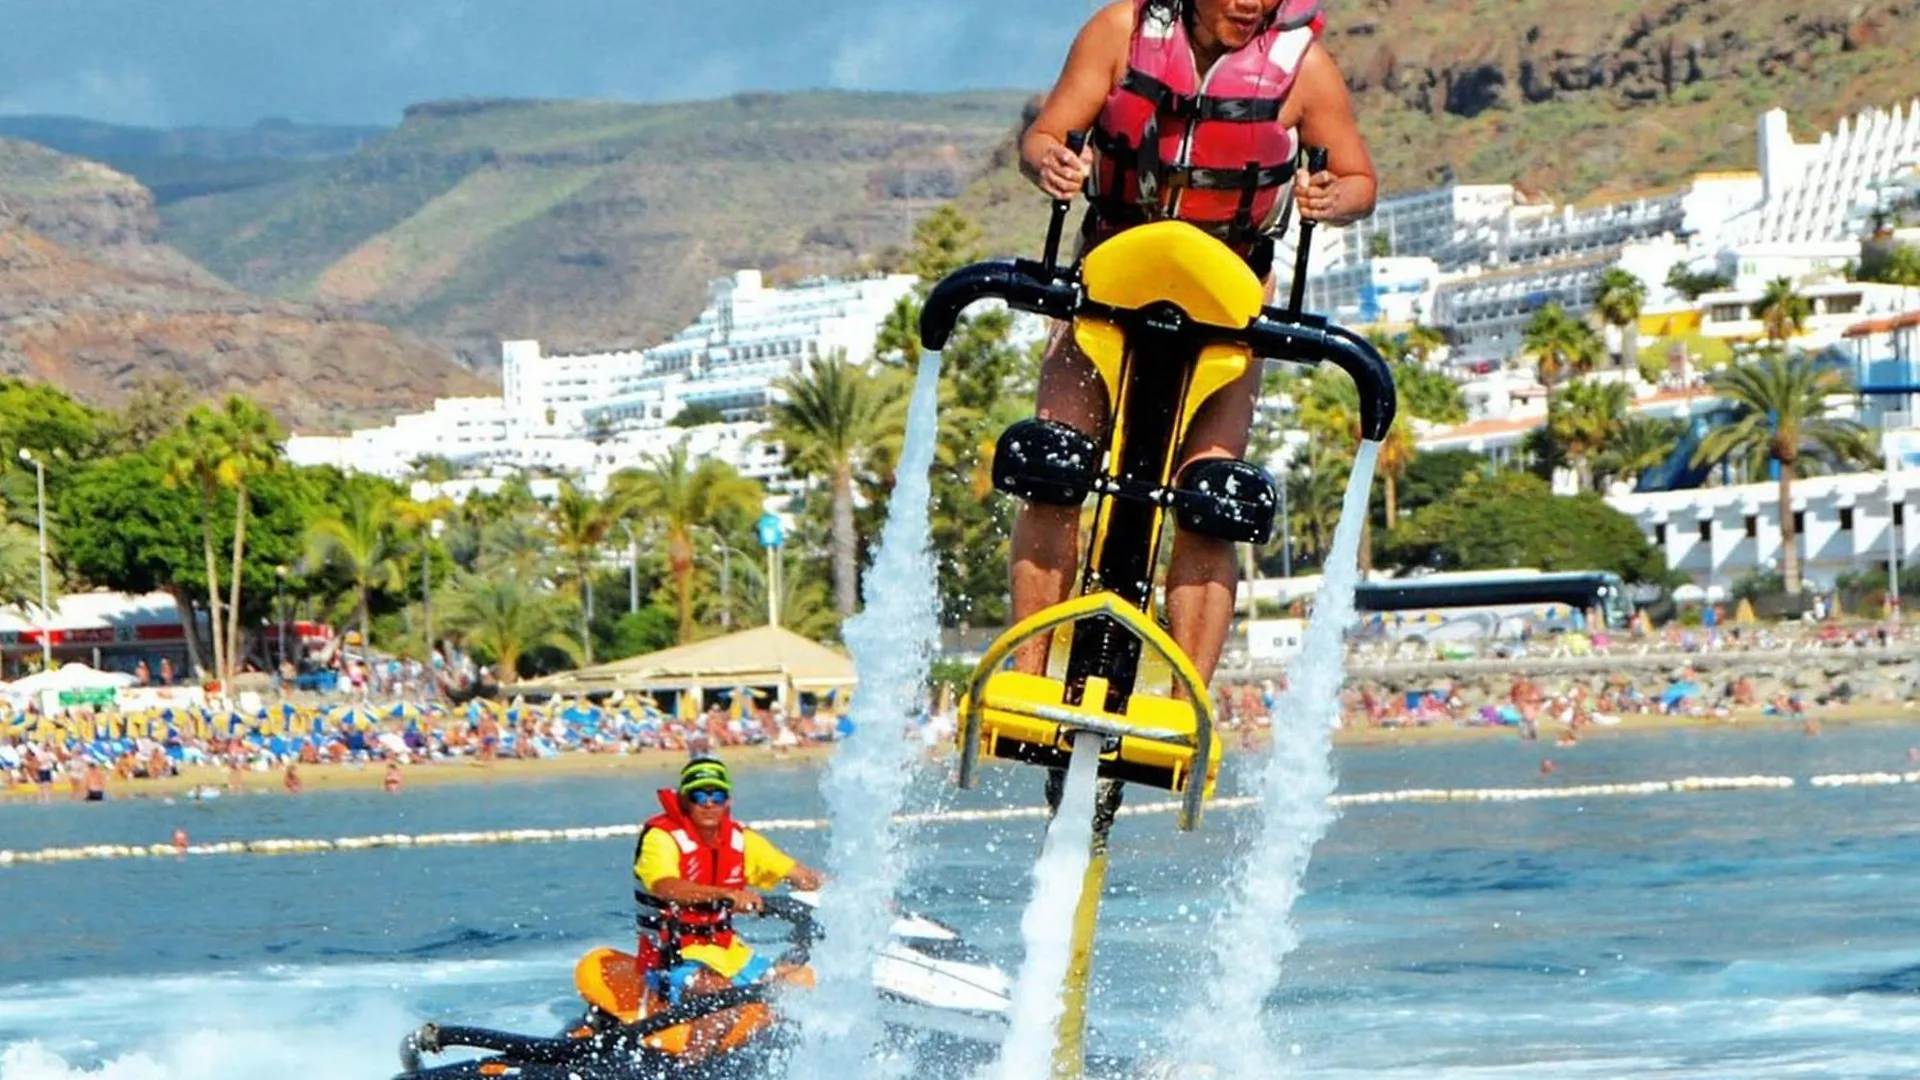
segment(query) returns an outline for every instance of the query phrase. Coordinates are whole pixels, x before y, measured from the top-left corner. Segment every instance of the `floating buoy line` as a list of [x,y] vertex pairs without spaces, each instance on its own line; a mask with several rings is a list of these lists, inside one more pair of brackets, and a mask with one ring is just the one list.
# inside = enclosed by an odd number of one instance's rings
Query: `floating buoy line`
[[[640,826],[636,823],[601,826],[403,834],[395,833],[333,838],[275,838],[195,844],[177,831],[173,842],[142,845],[103,844],[23,850],[0,849],[0,868],[10,865],[157,857],[308,854],[328,852],[591,841],[637,837]],[[1667,780],[1529,788],[1404,789],[1369,793],[1336,794],[1328,801],[1337,808],[1410,803],[1489,803],[1717,792],[1792,789],[1799,785],[1791,776],[1698,776]],[[900,815],[895,820],[908,825],[972,823],[1044,818],[1044,806],[979,810],[954,810]],[[1812,788],[1866,787],[1920,784],[1920,771],[1816,775],[1805,782]],[[786,818],[750,822],[751,827],[766,833],[826,829],[826,818]],[[1122,806],[1122,817],[1173,813],[1179,806],[1173,800]],[[1251,796],[1213,799],[1208,805],[1211,810],[1242,810],[1258,804]]]

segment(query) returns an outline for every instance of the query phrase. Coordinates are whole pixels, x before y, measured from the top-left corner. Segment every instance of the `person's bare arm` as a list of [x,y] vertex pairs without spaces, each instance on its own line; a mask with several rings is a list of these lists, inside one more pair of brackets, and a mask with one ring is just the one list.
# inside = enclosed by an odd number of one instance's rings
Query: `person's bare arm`
[[1372,214],[1377,198],[1377,179],[1371,155],[1357,124],[1349,92],[1335,61],[1322,45],[1315,43],[1304,58],[1292,92],[1300,98],[1302,110],[1297,130],[1305,146],[1326,148],[1328,155],[1327,169],[1297,182],[1296,198],[1303,218],[1344,226]]
[[811,892],[821,889],[825,882],[825,876],[819,871],[797,862],[784,878],[785,882],[795,889]]
[[1114,86],[1116,72],[1126,56],[1132,32],[1133,0],[1117,0],[1098,11],[1082,29],[1072,45],[1060,76],[1035,119],[1022,137],[1021,172],[1051,197],[1069,199],[1079,191],[1091,162],[1091,149],[1075,154],[1064,145],[1068,133],[1087,129],[1094,123]]
[[717,886],[703,885],[676,878],[663,878],[655,883],[650,892],[657,898],[670,904],[683,905],[709,904],[730,902],[737,911],[750,912],[759,910],[760,899],[757,893],[747,889],[730,889]]

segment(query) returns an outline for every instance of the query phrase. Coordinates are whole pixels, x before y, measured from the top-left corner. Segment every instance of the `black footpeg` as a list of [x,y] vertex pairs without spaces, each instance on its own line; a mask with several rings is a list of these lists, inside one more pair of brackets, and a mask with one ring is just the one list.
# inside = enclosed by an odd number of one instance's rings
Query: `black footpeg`
[[1231,542],[1265,544],[1272,536],[1279,495],[1273,481],[1263,469],[1242,460],[1206,459],[1194,463],[1183,472],[1173,498],[1177,519],[1182,529]]
[[1100,467],[1100,450],[1092,439],[1067,425],[1051,420],[1026,419],[1009,426],[997,442],[992,465],[992,485],[1000,491],[1031,502],[1076,507],[1091,493]]

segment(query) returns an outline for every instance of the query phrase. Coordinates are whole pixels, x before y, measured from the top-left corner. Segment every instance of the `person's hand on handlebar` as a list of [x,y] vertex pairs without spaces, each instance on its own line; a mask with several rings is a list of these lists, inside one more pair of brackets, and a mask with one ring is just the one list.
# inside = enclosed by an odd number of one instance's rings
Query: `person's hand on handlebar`
[[735,911],[744,914],[758,914],[764,910],[764,900],[755,890],[743,888],[730,892],[726,898]]
[[1093,163],[1092,147],[1085,147],[1077,154],[1060,141],[1048,137],[1041,141],[1045,143],[1029,163],[1043,192],[1056,199],[1071,200],[1082,190]]
[[1337,226],[1347,225],[1368,215],[1373,209],[1375,194],[1371,177],[1340,177],[1329,170],[1310,174],[1303,172],[1296,178],[1295,197],[1301,216],[1305,219]]

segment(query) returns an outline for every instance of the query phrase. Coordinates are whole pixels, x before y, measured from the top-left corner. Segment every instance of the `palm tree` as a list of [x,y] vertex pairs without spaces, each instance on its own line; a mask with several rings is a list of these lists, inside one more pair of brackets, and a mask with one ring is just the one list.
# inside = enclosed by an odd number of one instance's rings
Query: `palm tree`
[[[1301,410],[1301,426],[1316,434],[1315,443],[1339,449],[1350,455],[1357,451],[1361,438],[1361,405],[1357,386],[1342,373],[1328,370],[1317,374],[1309,388]],[[1386,528],[1392,529],[1397,519],[1397,483],[1415,454],[1415,447],[1408,425],[1409,410],[1404,397],[1396,386],[1397,405],[1394,423],[1381,443],[1375,465],[1375,475],[1384,485]],[[1361,570],[1371,569],[1371,517],[1363,527],[1358,559]]]
[[[201,537],[206,577],[215,679],[219,679],[228,668],[223,641],[219,580],[214,548],[214,510],[221,485],[220,468],[227,455],[223,432],[215,414],[203,407],[191,411],[173,436],[155,445],[155,452],[164,470],[163,483],[170,488],[191,488],[198,495]],[[183,613],[190,633],[193,623],[190,613]]]
[[787,399],[775,405],[768,437],[782,443],[788,463],[803,472],[828,478],[831,497],[832,564],[837,608],[843,618],[852,616],[858,601],[858,542],[854,519],[855,477],[896,443],[904,430],[906,397],[903,379],[889,372],[867,374],[837,353],[813,364],[811,372],[778,383]]
[[568,630],[569,615],[561,598],[539,588],[532,580],[512,574],[472,575],[462,580],[445,607],[450,627],[461,633],[469,644],[493,656],[498,679],[504,683],[517,680],[519,659],[530,649],[551,646],[578,660],[580,653]]
[[1563,388],[1550,405],[1547,426],[1551,435],[1573,465],[1581,488],[1593,487],[1595,458],[1615,440],[1625,423],[1630,395],[1625,383],[1599,383],[1575,382]]
[[418,502],[406,496],[393,500],[393,515],[396,528],[401,536],[411,541],[419,556],[421,572],[421,602],[425,625],[423,657],[430,662],[435,648],[432,631],[431,558],[439,527],[445,525],[447,519],[456,517],[456,508],[450,499],[440,497]]
[[563,484],[547,519],[556,546],[577,579],[581,604],[580,651],[585,664],[592,664],[591,624],[593,608],[591,573],[593,564],[604,547],[608,535],[618,520],[610,504],[597,499],[569,484]]
[[1717,372],[1712,379],[1715,394],[1740,409],[1735,420],[1708,433],[1693,457],[1695,465],[1716,463],[1738,456],[1754,471],[1770,460],[1778,467],[1778,506],[1785,586],[1789,596],[1797,596],[1801,588],[1796,528],[1792,508],[1792,484],[1799,466],[1823,455],[1837,463],[1868,463],[1875,457],[1866,432],[1858,423],[1829,414],[1831,397],[1852,393],[1851,380],[1839,370],[1818,368],[1807,357],[1789,359],[1776,348],[1758,361]]
[[1764,324],[1768,340],[1777,346],[1800,333],[1811,313],[1811,302],[1796,291],[1790,278],[1780,277],[1770,281],[1763,292],[1762,299],[1752,307],[1752,314]]
[[1599,336],[1587,323],[1569,315],[1558,302],[1551,302],[1535,312],[1523,331],[1523,351],[1534,359],[1539,381],[1550,391],[1565,375],[1590,373],[1597,365],[1603,349]]
[[1305,542],[1303,546],[1314,553],[1316,561],[1324,562],[1342,511],[1344,492],[1351,466],[1351,457],[1322,440],[1309,442],[1306,456],[1295,461],[1285,478],[1289,503],[1289,527],[1299,533]]
[[401,588],[405,580],[400,561],[402,550],[396,534],[393,496],[370,482],[349,486],[334,514],[313,523],[306,534],[309,555],[316,563],[332,561],[340,565],[347,573],[355,589],[363,650],[371,650],[370,621],[371,596],[374,591]]
[[1399,396],[1401,410],[1411,417],[1441,424],[1464,423],[1469,415],[1463,388],[1447,375],[1408,360],[1392,364],[1392,373]]
[[231,395],[218,415],[223,455],[218,465],[219,482],[235,492],[235,523],[232,547],[230,593],[225,654],[228,666],[222,677],[229,681],[236,672],[243,652],[240,631],[240,603],[246,535],[250,510],[249,483],[254,478],[274,471],[279,466],[281,445],[286,435],[272,415],[240,395]]
[[476,566],[482,570],[509,573],[533,580],[543,577],[549,572],[552,556],[552,535],[545,529],[537,516],[528,514],[508,517],[486,523],[480,530]]
[[644,469],[623,470],[612,478],[609,499],[621,515],[633,517],[638,527],[654,530],[664,539],[669,570],[676,584],[679,622],[677,636],[681,644],[693,640],[692,584],[695,568],[694,532],[703,528],[712,528],[732,517],[740,518],[759,512],[765,493],[762,487],[716,459],[704,459],[692,466],[684,441],[675,444],[665,456],[652,458]]
[[1622,333],[1622,367],[1632,371],[1638,371],[1637,348],[1637,325],[1647,294],[1646,285],[1631,272],[1616,267],[1605,271],[1601,277],[1594,308],[1605,324],[1618,328]]
[[1686,427],[1686,422],[1678,419],[1658,419],[1641,416],[1633,416],[1626,419],[1615,438],[1600,455],[1598,469],[1603,475],[1637,482],[1641,474],[1660,465],[1673,453]]
[[[824,582],[816,575],[784,572],[779,575],[779,606],[780,624],[796,633],[816,640],[834,637],[837,633],[839,620]],[[732,583],[731,603],[738,623],[754,621],[755,612],[762,618],[767,611],[767,574],[765,561],[735,559],[731,567]]]

